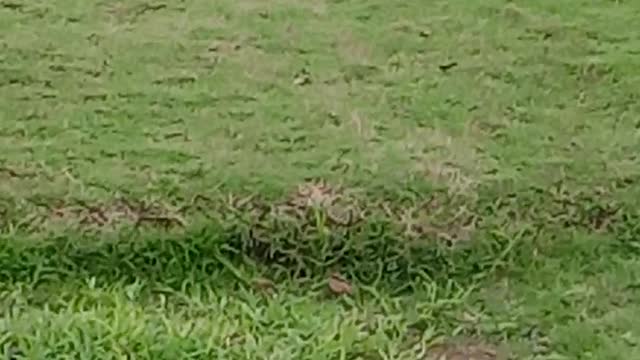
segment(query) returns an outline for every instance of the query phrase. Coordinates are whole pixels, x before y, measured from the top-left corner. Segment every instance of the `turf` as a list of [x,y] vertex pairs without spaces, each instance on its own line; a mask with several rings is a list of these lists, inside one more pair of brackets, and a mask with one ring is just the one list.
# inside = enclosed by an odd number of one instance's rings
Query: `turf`
[[264,1],[22,1],[0,0],[0,307],[0,349],[10,359],[215,359],[457,359],[629,359],[640,355],[639,300],[640,249],[639,164],[635,150],[640,148],[639,38],[631,31],[640,15],[640,5],[630,1],[538,1],[525,5],[503,0],[463,1]]

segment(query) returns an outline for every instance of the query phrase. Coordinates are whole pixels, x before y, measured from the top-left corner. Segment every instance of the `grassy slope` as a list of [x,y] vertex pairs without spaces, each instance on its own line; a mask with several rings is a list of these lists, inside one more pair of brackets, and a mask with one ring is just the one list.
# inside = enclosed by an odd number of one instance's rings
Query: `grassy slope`
[[[639,38],[631,32],[640,7],[632,2],[538,2],[525,7],[503,1],[463,2],[303,1],[281,0],[257,1],[105,2],[61,1],[28,3],[0,1],[0,230],[0,304],[5,310],[0,323],[0,346],[15,356],[33,359],[73,354],[85,358],[260,358],[415,358],[420,349],[442,338],[469,337],[505,346],[519,358],[562,359],[626,359],[638,354],[638,285],[636,184],[640,170],[634,150],[638,145]],[[362,191],[349,196],[349,205],[363,215],[360,223],[348,228],[329,223],[327,214],[296,205],[305,213],[285,222],[271,212],[261,221],[280,260],[263,255],[247,234],[258,220],[254,211],[234,200],[256,193],[261,204],[279,203],[310,177]],[[329,297],[325,288],[326,274],[336,269],[351,280],[357,292],[351,297]],[[142,204],[154,204],[152,224],[184,222],[186,228],[165,230],[157,226],[131,226]],[[451,251],[423,243],[428,240],[471,238],[471,243]],[[275,281],[275,296],[266,296],[252,283],[256,277]],[[441,207],[421,210],[416,204],[436,195]],[[425,221],[436,222],[438,232],[426,231]],[[445,221],[462,212],[463,221]],[[420,245],[408,250],[409,239]]]

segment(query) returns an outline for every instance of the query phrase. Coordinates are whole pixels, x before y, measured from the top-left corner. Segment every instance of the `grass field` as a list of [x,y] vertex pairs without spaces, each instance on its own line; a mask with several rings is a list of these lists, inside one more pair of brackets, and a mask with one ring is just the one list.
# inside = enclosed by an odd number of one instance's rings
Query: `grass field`
[[640,36],[636,30],[640,1],[529,1],[528,5],[502,0],[468,1],[297,0],[45,1],[0,0],[0,352],[8,359],[428,359],[440,360],[573,359],[640,359],[640,159]]

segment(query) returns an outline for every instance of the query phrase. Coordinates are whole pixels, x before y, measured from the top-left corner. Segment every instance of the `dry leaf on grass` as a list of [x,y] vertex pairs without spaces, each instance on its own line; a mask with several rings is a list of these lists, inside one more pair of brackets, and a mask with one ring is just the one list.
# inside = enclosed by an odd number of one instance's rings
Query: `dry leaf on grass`
[[329,279],[328,284],[329,288],[333,294],[338,295],[352,295],[353,291],[352,285],[343,277],[337,273],[332,273]]

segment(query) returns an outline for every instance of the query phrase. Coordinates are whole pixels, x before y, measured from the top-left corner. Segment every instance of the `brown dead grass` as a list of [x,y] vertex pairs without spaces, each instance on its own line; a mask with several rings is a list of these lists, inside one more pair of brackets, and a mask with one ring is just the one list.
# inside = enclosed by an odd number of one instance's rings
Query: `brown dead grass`
[[476,148],[481,142],[476,131],[470,127],[463,135],[456,137],[435,129],[424,129],[413,132],[406,137],[404,144],[406,151],[411,154],[417,171],[424,174],[426,180],[438,185],[444,186],[451,197],[460,197],[475,199],[477,187],[481,184],[484,171],[490,166],[490,160],[481,154]]
[[133,200],[120,197],[102,201],[62,200],[26,200],[17,212],[7,210],[12,213],[29,214],[18,221],[12,223],[11,227],[19,226],[31,232],[45,231],[49,228],[78,228],[90,231],[114,231],[125,226],[163,228],[167,230],[187,227],[188,223],[205,218],[225,223],[241,219],[267,239],[271,230],[263,227],[273,221],[285,221],[295,223],[302,227],[318,225],[319,215],[328,231],[353,227],[376,216],[385,218],[397,227],[409,241],[442,241],[453,244],[470,240],[480,219],[473,211],[473,204],[452,201],[445,192],[426,194],[424,200],[410,204],[402,204],[387,200],[371,198],[360,189],[346,187],[320,179],[306,182],[299,185],[280,201],[268,201],[255,196],[239,196],[230,194],[223,198],[210,199],[201,194],[176,206],[158,201]]
[[301,220],[310,209],[320,209],[328,216],[329,225],[350,226],[365,220],[374,213],[382,214],[401,228],[408,241],[412,239],[445,241],[450,244],[471,240],[479,219],[469,206],[460,203],[456,204],[452,203],[442,194],[437,193],[426,195],[423,201],[411,206],[403,206],[387,201],[367,202],[361,191],[332,185],[324,181],[320,180],[303,184],[298,187],[297,191],[291,194],[288,200],[276,207],[278,213],[292,215]]
[[436,345],[430,348],[426,355],[425,360],[506,360],[504,352],[494,346],[485,344],[481,342],[468,340],[461,341],[454,341]]
[[395,213],[391,213],[392,218],[403,227],[405,236],[409,239],[425,239],[443,241],[450,245],[471,240],[480,218],[475,213],[464,204],[456,204],[448,203],[446,199],[441,196],[434,195],[423,203],[415,206],[399,208],[396,209]]
[[373,65],[374,52],[372,46],[372,45],[363,40],[358,38],[354,33],[348,32],[341,32],[335,43],[335,48],[339,57],[340,57],[345,64],[351,65],[355,64],[364,65]]
[[60,189],[78,186],[78,182],[68,169],[53,169],[43,164],[35,163],[8,163],[0,166],[0,194],[9,194],[15,198],[28,198],[36,194],[48,193],[54,196],[62,196],[64,191]]
[[353,189],[347,189],[338,185],[333,185],[323,180],[314,180],[299,185],[295,191],[290,194],[286,200],[275,207],[276,214],[285,214],[299,218],[303,218],[307,212],[314,209],[322,211],[326,214],[330,223],[335,225],[348,226],[355,222],[363,219],[363,208],[358,199],[358,191]]
[[135,202],[123,199],[116,199],[112,201],[91,203],[79,200],[63,202],[59,201],[52,204],[44,203],[39,203],[31,214],[29,223],[24,225],[32,231],[42,230],[48,227],[83,228],[84,230],[105,231],[115,230],[126,225],[138,227],[146,226],[159,227],[167,229],[187,226],[186,222],[177,210],[158,202],[149,202],[141,201]]

